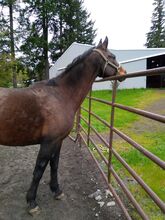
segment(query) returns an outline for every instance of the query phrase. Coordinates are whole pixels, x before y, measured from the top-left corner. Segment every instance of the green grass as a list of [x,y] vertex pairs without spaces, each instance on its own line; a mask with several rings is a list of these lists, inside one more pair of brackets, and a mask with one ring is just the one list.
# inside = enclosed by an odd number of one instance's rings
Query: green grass
[[[116,103],[119,103],[125,105],[143,109],[146,106],[156,100],[157,100],[164,96],[156,90],[146,89],[127,89],[123,90],[118,90],[117,93],[116,99]],[[138,120],[139,116],[117,108],[115,108],[115,127],[122,129],[124,129],[130,126],[134,121]],[[110,122],[111,107],[107,105],[94,101],[92,101],[92,112],[93,112],[99,116],[107,122]],[[100,98],[108,101],[111,102],[112,96],[112,92],[110,91],[104,90],[106,91],[93,91],[92,94],[93,97]],[[109,130],[101,123],[93,117],[92,117],[91,121],[93,126],[100,132],[105,132]],[[83,104],[84,107],[88,108],[88,100],[86,99]],[[83,111],[83,115],[87,120],[88,118],[88,114]]]
[[[140,152],[121,139],[115,139],[113,145],[114,148],[136,172],[155,193],[165,202],[165,174],[161,168],[141,154]],[[115,108],[115,127],[127,134],[134,140],[141,144],[145,148],[160,158],[160,159],[165,160],[165,138],[164,131],[158,129],[155,131],[136,132],[131,129],[132,125],[142,117],[126,111]],[[126,181],[132,178],[122,165],[113,157],[112,160],[113,167],[126,184],[129,189],[151,220],[163,220],[164,216],[156,205],[151,200],[143,189],[134,181]],[[141,109],[145,109],[148,105],[164,97],[164,93],[157,90],[147,89],[131,89],[129,90],[119,90],[117,93],[116,102],[125,105],[130,106]],[[94,101],[92,101],[92,111],[106,121],[110,123],[110,117],[111,109],[110,107]],[[106,100],[111,101],[111,91],[94,91],[92,96]],[[92,116],[92,124],[100,133],[107,134],[108,130],[105,126],[100,123]],[[108,158],[108,152],[106,148],[102,143],[98,143],[104,155]],[[100,163],[102,167],[106,172],[106,166],[102,162],[95,149],[93,152]],[[132,211],[131,214],[133,217],[133,219],[141,219],[136,212]],[[88,99],[82,104],[88,109]],[[88,114],[83,112],[83,116],[88,120]],[[114,187],[119,188],[115,182]]]
[[[165,173],[154,163],[141,154],[141,153],[132,147],[127,143],[123,141],[114,140],[114,147],[116,150],[125,160],[143,179],[157,194],[161,199],[165,201],[165,187],[160,189],[160,186],[165,186]],[[159,132],[152,134],[154,133],[152,133],[147,132],[139,135],[136,134],[136,139],[138,139],[142,146],[143,146],[147,149],[152,153],[160,158],[160,159],[165,160],[165,156],[164,147],[165,139],[164,132]],[[120,173],[121,172],[122,166],[118,164],[117,165],[117,169]],[[116,161],[114,159],[114,167]]]

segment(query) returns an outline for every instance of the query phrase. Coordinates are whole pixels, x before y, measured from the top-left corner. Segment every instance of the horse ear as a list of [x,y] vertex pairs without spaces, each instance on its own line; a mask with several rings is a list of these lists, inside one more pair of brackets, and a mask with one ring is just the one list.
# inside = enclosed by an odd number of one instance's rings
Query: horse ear
[[106,51],[108,44],[108,37],[106,35],[106,37],[102,45],[103,45],[103,47]]
[[101,38],[97,46],[98,47],[102,46],[102,40]]

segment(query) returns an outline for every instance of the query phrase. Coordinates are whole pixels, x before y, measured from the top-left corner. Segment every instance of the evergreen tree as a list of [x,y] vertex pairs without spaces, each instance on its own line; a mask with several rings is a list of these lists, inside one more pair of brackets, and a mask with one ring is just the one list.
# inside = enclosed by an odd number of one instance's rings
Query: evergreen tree
[[93,41],[95,37],[96,30],[93,29],[94,23],[90,18],[90,14],[88,14],[86,10],[83,7],[83,1],[81,0],[57,0],[57,16],[58,18],[56,24],[56,29],[54,29],[54,34],[51,43],[50,42],[51,48],[51,56],[54,62],[71,44],[71,43],[76,42],[75,41],[80,43],[93,44]]
[[27,30],[25,35],[26,37],[25,42],[22,44],[21,49],[24,53],[26,62],[29,65],[35,70],[38,80],[44,79],[48,78],[49,74],[49,67],[48,54],[49,48],[48,35],[54,27],[55,19],[54,20],[55,15],[55,11],[56,5],[54,0],[44,0],[40,1],[34,0],[28,0],[24,1],[26,3],[26,7],[22,10],[20,22],[21,25],[23,30]]
[[[17,9],[16,0],[4,0],[0,2],[0,5],[3,10],[1,10],[0,17],[0,52],[3,53],[10,53],[10,61],[12,65],[10,65],[12,70],[13,82],[13,87],[17,87],[16,71],[15,62],[15,37],[16,29],[14,29],[14,13],[15,13]],[[4,12],[5,11],[5,14]],[[8,61],[9,63],[9,60]]]
[[150,29],[150,32],[147,33],[147,41],[145,45],[146,46],[149,48],[158,48],[165,47],[165,1],[163,0],[154,0],[153,6],[154,5],[155,7],[152,16],[152,21],[151,19],[152,25]]
[[[3,0],[0,4],[1,7],[8,8],[8,14],[6,17],[1,12],[0,21],[0,52],[10,53],[13,65],[13,71],[18,69],[15,64],[17,48],[22,55],[20,62],[23,62],[28,68],[28,74],[32,74],[33,79],[35,75],[37,80],[48,78],[49,68],[49,58],[55,60],[75,41],[82,43],[92,44],[95,36],[95,31],[93,28],[94,23],[90,20],[90,16],[83,7],[83,0],[39,0]],[[13,79],[15,79],[14,71],[13,73]],[[16,16],[17,20],[14,20]],[[15,22],[16,26],[13,25]]]

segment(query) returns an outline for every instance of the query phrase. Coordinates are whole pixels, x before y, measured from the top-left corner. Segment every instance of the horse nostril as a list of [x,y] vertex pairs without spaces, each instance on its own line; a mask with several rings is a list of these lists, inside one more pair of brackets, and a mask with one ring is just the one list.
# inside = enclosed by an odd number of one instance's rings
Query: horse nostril
[[120,82],[124,81],[125,79],[125,75],[121,75],[121,78],[117,80]]

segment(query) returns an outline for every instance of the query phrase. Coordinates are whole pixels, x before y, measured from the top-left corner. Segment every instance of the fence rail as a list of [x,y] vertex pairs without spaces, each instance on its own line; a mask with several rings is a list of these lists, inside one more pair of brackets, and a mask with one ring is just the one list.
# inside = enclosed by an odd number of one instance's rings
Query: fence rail
[[[97,81],[98,83],[106,80],[113,80],[112,98],[111,102],[107,101],[97,98],[92,97],[92,93],[91,91],[87,97],[88,101],[88,109],[81,106],[77,114],[76,123],[76,138],[72,138],[72,140],[77,141],[81,146],[82,140],[87,147],[94,160],[107,184],[114,197],[123,211],[127,219],[132,219],[131,215],[128,210],[121,196],[117,193],[112,181],[112,177],[114,178],[130,202],[134,207],[141,218],[147,220],[149,218],[128,188],[127,186],[113,166],[112,156],[116,159],[128,172],[133,178],[143,189],[160,210],[165,214],[165,204],[159,197],[144,181],[133,169],[120,155],[114,148],[113,145],[114,140],[113,136],[115,134],[131,145],[135,149],[154,163],[163,170],[165,169],[165,162],[145,148],[139,144],[137,142],[121,131],[114,127],[115,108],[118,108],[156,121],[160,123],[165,123],[165,116],[146,111],[128,106],[125,106],[115,102],[116,98],[117,86],[117,80],[124,77],[120,76],[114,76],[106,79],[101,80]],[[107,105],[111,108],[110,121],[109,123],[97,115],[92,111],[92,102],[98,102],[102,104]],[[165,67],[155,69],[132,73],[126,75],[125,78],[131,78],[143,76],[147,76],[165,74]],[[105,138],[98,132],[96,128],[91,125],[91,117],[93,117],[109,129],[109,141],[105,140]],[[102,142],[109,152],[107,157],[103,154],[100,148],[93,138],[94,133],[101,142]],[[97,153],[106,166],[106,170],[103,169],[100,164],[95,155],[90,147],[91,143],[95,149]],[[85,118],[81,112],[85,112],[88,114],[88,118]],[[82,125],[85,124],[85,126]]]

